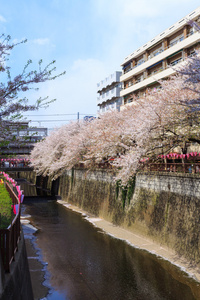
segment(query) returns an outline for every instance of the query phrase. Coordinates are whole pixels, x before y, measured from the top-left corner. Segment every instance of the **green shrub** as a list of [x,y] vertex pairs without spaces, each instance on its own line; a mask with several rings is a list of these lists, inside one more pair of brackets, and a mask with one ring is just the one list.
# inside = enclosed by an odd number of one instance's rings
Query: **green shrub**
[[0,228],[3,229],[7,228],[10,224],[12,222],[13,214],[12,203],[12,199],[11,199],[9,194],[4,185],[5,184],[0,184]]

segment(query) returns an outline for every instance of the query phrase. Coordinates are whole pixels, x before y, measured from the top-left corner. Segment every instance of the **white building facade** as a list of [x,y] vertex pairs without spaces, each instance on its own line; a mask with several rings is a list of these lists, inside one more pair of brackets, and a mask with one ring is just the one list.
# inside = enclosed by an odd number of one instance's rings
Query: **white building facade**
[[122,86],[120,94],[122,98],[122,105],[121,110],[133,104],[133,99],[143,97],[147,89],[152,88],[158,88],[159,86],[158,80],[168,77],[176,72],[174,66],[183,63],[187,58],[196,54],[196,50],[200,49],[200,33],[187,23],[190,20],[196,21],[200,25],[200,7],[195,10],[167,29],[125,58],[124,62],[122,64],[123,73],[120,79]]
[[120,77],[123,73],[119,71],[116,71],[108,77],[103,80],[97,84],[97,91],[98,95],[97,100],[97,107],[98,105],[97,113],[98,115],[110,110],[116,110],[120,111],[120,107],[122,102],[122,98],[120,96],[121,85],[122,85],[120,81]]

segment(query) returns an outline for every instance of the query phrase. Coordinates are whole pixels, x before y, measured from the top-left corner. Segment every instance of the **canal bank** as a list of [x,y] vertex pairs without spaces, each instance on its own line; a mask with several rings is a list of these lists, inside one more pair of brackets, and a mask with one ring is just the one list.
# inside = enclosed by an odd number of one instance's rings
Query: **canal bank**
[[[103,230],[107,234],[111,235],[113,237],[124,241],[136,248],[145,250],[158,257],[168,261],[184,271],[184,272],[188,273],[189,277],[193,278],[199,282],[199,288],[200,286],[200,269],[194,265],[190,263],[185,259],[179,256],[171,249],[154,242],[146,237],[139,235],[127,230],[112,223],[103,219],[99,218],[94,215],[92,215],[78,207],[65,202],[66,201],[58,200],[59,203],[68,208],[85,216],[87,220],[97,227]],[[200,299],[200,289],[198,292],[198,299]]]
[[32,225],[30,220],[31,216],[26,214],[25,212],[25,208],[23,205],[22,209],[21,222],[23,230],[26,249],[30,275],[32,286],[34,300],[45,299],[45,298],[49,292],[49,287],[46,283],[47,275],[46,263],[42,260],[42,256],[41,249],[38,248],[36,241],[36,237],[35,235],[38,229],[36,228]]
[[[184,174],[138,174],[135,184],[135,188],[130,198],[130,193],[127,192],[125,198],[121,190],[116,191],[113,181],[112,175],[103,170],[88,173],[84,170],[67,171],[60,179],[60,189],[59,193],[64,201],[62,204],[82,213],[91,215],[91,221],[97,226],[110,234],[126,241],[135,246],[148,251],[166,259],[177,265],[199,281],[198,261],[199,255],[198,239],[199,231],[199,177],[194,174],[189,174],[185,177]],[[135,221],[134,215],[135,211],[134,203],[137,204],[139,218]],[[136,223],[138,227],[124,223],[129,219],[132,223]],[[187,259],[183,254],[187,249],[189,254]],[[191,260],[191,254],[197,258],[196,262]],[[176,251],[180,249],[183,251],[182,254]],[[200,299],[198,294],[196,299]],[[115,196],[117,191],[118,197]],[[172,245],[173,241],[177,242]]]
[[[31,213],[30,219],[32,224],[38,229],[36,236],[36,240],[37,248],[41,249],[43,260],[43,265],[45,264],[49,274],[49,286],[53,292],[46,295],[45,299],[54,299],[58,300],[62,299],[79,300],[97,299],[102,300],[112,299],[169,300],[196,300],[200,299],[200,288],[198,283],[179,268],[174,266],[169,262],[149,252],[130,246],[133,242],[135,243],[142,244],[143,248],[147,245],[154,247],[149,241],[140,237],[130,235],[130,233],[115,226],[81,210],[74,206],[70,206],[65,202],[48,201],[47,203],[41,202],[25,204],[27,213]],[[38,288],[37,282],[33,283],[33,290]],[[120,241],[126,237],[126,242]],[[47,277],[44,273],[43,280]],[[58,298],[53,298],[55,293]]]
[[130,182],[128,187],[121,188],[119,184],[114,181],[114,175],[108,170],[96,170],[90,171],[83,169],[76,169],[65,171],[60,178],[59,190],[59,194],[63,200],[82,209],[131,232],[139,236],[142,236],[156,244],[160,245],[164,248],[170,249],[178,256],[187,260],[189,265],[190,264],[200,269],[200,178],[199,174],[192,174],[152,172],[143,172],[139,173]]

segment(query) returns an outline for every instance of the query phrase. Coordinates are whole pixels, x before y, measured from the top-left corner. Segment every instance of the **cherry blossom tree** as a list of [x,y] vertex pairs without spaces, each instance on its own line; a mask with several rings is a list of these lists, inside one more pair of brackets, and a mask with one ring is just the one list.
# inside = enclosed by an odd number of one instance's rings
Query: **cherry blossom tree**
[[[183,150],[183,144],[192,140],[193,136],[198,136],[199,116],[195,111],[195,123],[191,124],[191,119],[194,114],[186,105],[188,100],[195,99],[196,93],[188,89],[183,89],[183,84],[186,80],[182,76],[178,75],[160,83],[162,87],[160,90],[149,90],[144,98],[135,99],[134,104],[121,112],[113,111],[104,114],[90,122],[83,121],[70,123],[62,127],[54,132],[42,142],[37,144],[31,154],[33,165],[39,174],[48,175],[55,179],[58,176],[66,169],[70,169],[82,161],[89,168],[93,168],[103,161],[108,161],[113,165],[113,169],[116,174],[116,179],[121,180],[122,184],[127,184],[128,180],[133,176],[140,166],[141,159],[145,157],[155,160],[159,154],[164,154],[178,147]],[[113,161],[108,160],[113,157]]]
[[[32,164],[35,168],[38,174],[49,175],[54,179],[67,169],[71,169],[82,161],[88,169],[96,167],[102,162],[108,162],[112,165],[116,180],[120,180],[122,185],[126,185],[141,166],[141,160],[148,157],[149,161],[156,161],[159,154],[165,154],[177,150],[183,153],[187,153],[187,146],[192,143],[200,144],[200,136],[199,132],[200,122],[200,90],[199,86],[200,82],[200,58],[198,54],[187,60],[182,67],[177,70],[177,74],[165,80],[160,81],[160,89],[150,89],[146,92],[145,96],[139,99],[133,98],[133,104],[120,112],[114,111],[110,111],[89,122],[80,121],[68,124],[62,127],[54,132],[42,142],[37,144],[31,154],[32,160]],[[48,157],[45,155],[48,151]],[[113,158],[112,162],[109,158]]]
[[[185,64],[181,67],[175,69],[180,74],[185,78],[184,84],[184,88],[193,91],[196,95],[197,96],[193,99],[188,99],[188,101],[184,104],[187,104],[189,108],[193,111],[195,111],[200,110],[200,86],[199,88],[200,80],[200,51],[196,49],[196,51],[192,56],[187,59]],[[200,28],[199,23],[198,23],[191,20],[187,23],[192,27],[200,34]]]
[[[178,147],[183,150],[183,144],[192,140],[193,136],[198,136],[199,116],[195,111],[195,123],[190,124],[194,114],[186,105],[188,100],[195,99],[196,93],[188,89],[183,89],[183,84],[186,80],[182,76],[178,75],[160,83],[162,87],[160,90],[149,90],[144,98],[135,99],[134,104],[121,112],[113,111],[104,114],[90,122],[83,121],[70,123],[62,127],[54,132],[42,142],[37,144],[31,154],[33,165],[39,174],[48,175],[55,179],[58,176],[66,169],[70,169],[82,161],[87,168],[93,168],[103,161],[112,164],[117,180],[121,180],[122,184],[127,184],[128,180],[133,176],[140,166],[141,159],[145,157],[155,160],[159,154],[164,154]],[[113,157],[113,161],[108,160]]]
[[[84,133],[84,129],[87,125],[87,123],[80,120],[79,122],[72,122],[59,128],[51,133],[45,140],[41,142],[36,144],[31,154],[32,165],[33,165],[38,174],[47,175],[52,177],[55,179],[66,169],[70,169],[80,162],[87,151],[87,146],[90,142],[89,137],[85,138],[86,130]],[[47,158],[45,157],[48,152]]]
[[38,70],[31,69],[32,60],[28,61],[21,72],[13,78],[11,72],[11,68],[9,65],[9,56],[11,52],[15,47],[20,45],[26,42],[26,40],[18,43],[13,43],[10,36],[6,36],[2,34],[0,37],[0,71],[3,75],[4,81],[0,82],[0,135],[1,141],[8,141],[13,138],[10,127],[10,123],[19,121],[23,112],[29,111],[36,110],[42,107],[47,107],[54,99],[49,101],[47,97],[42,99],[42,98],[37,99],[34,104],[29,104],[28,100],[24,94],[31,89],[37,89],[38,84],[49,80],[53,80],[58,77],[64,74],[65,72],[56,75],[55,61],[50,62],[47,66],[43,66],[42,60],[39,61],[38,66]]

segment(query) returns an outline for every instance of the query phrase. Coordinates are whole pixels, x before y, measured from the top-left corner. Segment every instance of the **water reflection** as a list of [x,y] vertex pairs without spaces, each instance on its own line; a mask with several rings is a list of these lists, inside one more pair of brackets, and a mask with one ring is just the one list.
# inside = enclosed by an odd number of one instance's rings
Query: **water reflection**
[[32,220],[36,226],[40,229],[37,235],[38,246],[42,249],[44,260],[48,262],[48,269],[51,275],[51,284],[57,294],[57,299],[54,293],[48,299],[54,299],[58,300],[65,299],[83,300],[96,299],[105,300],[109,299],[138,300],[187,300],[200,299],[200,290],[198,285],[193,279],[189,278],[177,268],[168,263],[158,259],[155,256],[143,251],[134,248],[122,241],[113,238],[105,234],[99,229],[94,227],[80,215],[67,209],[60,204],[52,202],[43,202],[26,204],[26,213],[32,214]]
[[26,180],[22,179],[16,179],[16,180],[20,186],[23,191],[26,198],[29,197],[45,196],[43,197],[49,196],[51,195],[49,190],[43,190],[42,188],[38,187],[35,185],[27,182]]

